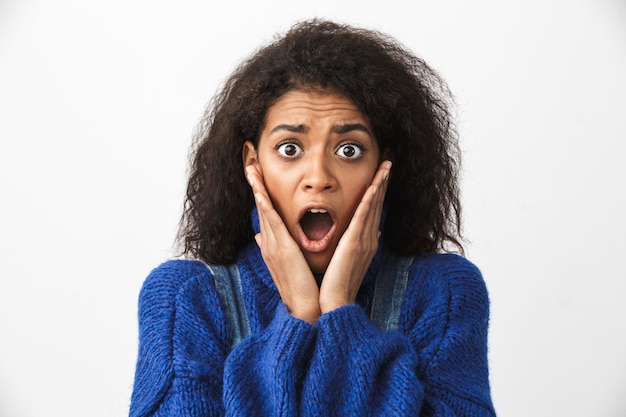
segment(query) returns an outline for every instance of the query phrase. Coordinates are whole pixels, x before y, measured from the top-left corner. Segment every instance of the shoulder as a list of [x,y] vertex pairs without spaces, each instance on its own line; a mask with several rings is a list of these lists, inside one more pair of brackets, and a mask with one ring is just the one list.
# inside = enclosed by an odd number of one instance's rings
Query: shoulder
[[139,295],[138,309],[140,338],[150,339],[153,337],[169,339],[167,343],[171,345],[171,338],[176,327],[181,328],[189,324],[202,322],[211,327],[216,326],[221,329],[216,332],[221,333],[223,319],[220,299],[215,288],[214,278],[207,265],[200,261],[192,260],[173,259],[165,262],[152,270],[144,282]]
[[405,300],[408,315],[413,316],[411,321],[416,320],[422,315],[428,312],[442,314],[449,318],[467,316],[466,318],[482,321],[486,320],[489,314],[489,300],[487,288],[481,272],[477,266],[469,260],[459,255],[446,253],[448,254],[425,254],[415,257],[410,269]]
[[415,257],[413,264],[413,270],[426,270],[436,274],[451,277],[461,276],[482,279],[481,273],[478,267],[468,259],[460,255],[452,253],[438,253],[436,254],[423,254]]
[[206,283],[212,285],[212,278],[207,267],[200,261],[173,259],[161,264],[152,270],[145,280],[140,291],[138,306],[140,331],[147,330],[154,331],[158,329],[171,328],[174,318],[174,313],[177,306],[182,300],[191,287],[199,285],[203,281],[211,281]]
[[198,260],[176,259],[171,259],[164,262],[152,270],[145,280],[140,291],[139,306],[141,309],[145,303],[162,305],[178,301],[176,298],[182,294],[191,290],[201,290],[205,291],[214,286],[214,279],[211,271],[206,264]]
[[162,295],[168,293],[176,292],[186,285],[190,281],[202,277],[208,277],[210,274],[209,269],[200,261],[177,259],[172,259],[164,262],[151,271],[142,286],[141,293],[141,297],[156,295]]
[[172,328],[175,320],[179,321],[186,315],[175,312],[180,309],[186,313],[194,312],[203,316],[208,312],[221,311],[219,297],[215,288],[214,277],[207,265],[198,260],[171,259],[153,269],[143,283],[139,296],[139,324],[141,329],[145,321],[150,321],[148,329],[153,331],[159,328]]
[[415,257],[410,272],[410,277],[419,282],[423,283],[427,282],[443,290],[454,288],[465,291],[476,291],[486,293],[486,286],[481,271],[476,265],[466,258],[456,254],[447,253],[443,254],[425,254]]

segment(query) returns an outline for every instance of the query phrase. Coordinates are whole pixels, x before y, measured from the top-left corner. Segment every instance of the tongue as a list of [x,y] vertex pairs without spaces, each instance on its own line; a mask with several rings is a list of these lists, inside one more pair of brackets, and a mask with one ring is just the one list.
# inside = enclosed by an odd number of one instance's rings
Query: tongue
[[333,224],[331,217],[326,213],[313,213],[307,212],[302,218],[300,223],[303,231],[309,240],[316,241],[321,239],[328,234]]

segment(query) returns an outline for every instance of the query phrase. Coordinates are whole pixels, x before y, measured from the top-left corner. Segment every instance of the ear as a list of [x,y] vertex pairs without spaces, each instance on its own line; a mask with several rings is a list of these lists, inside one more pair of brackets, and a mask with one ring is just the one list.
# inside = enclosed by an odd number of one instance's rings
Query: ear
[[259,162],[257,151],[254,145],[251,141],[246,141],[243,146],[242,151],[242,156],[244,171],[245,175],[245,169],[249,166],[255,166],[260,174],[261,170]]

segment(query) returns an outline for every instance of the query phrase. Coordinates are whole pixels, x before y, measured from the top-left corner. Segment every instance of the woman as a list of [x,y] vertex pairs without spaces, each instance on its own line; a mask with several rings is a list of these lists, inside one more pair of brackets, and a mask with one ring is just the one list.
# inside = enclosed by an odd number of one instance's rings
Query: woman
[[140,346],[130,416],[240,416],[305,415],[494,416],[489,387],[487,353],[488,295],[479,270],[463,256],[444,252],[455,246],[461,254],[461,210],[458,193],[458,147],[448,109],[450,95],[444,82],[428,65],[382,33],[313,19],[294,25],[286,34],[256,52],[234,71],[208,111],[193,150],[193,157],[179,239],[185,259],[170,260],[157,267],[146,280],[139,299]]

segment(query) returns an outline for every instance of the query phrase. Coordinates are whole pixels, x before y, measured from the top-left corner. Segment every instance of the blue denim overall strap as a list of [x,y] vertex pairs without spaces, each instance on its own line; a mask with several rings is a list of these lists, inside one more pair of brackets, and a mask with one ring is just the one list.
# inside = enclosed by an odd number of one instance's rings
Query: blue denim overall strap
[[[376,277],[375,286],[370,318],[378,327],[384,330],[398,330],[400,312],[408,280],[408,273],[414,257],[398,257],[388,252],[384,256],[380,269]],[[222,303],[228,324],[231,331],[231,349],[252,333],[243,297],[240,274],[236,264],[226,266],[211,264],[205,264],[214,276],[216,288]]]
[[246,337],[250,335],[251,331],[248,315],[245,307],[239,270],[236,264],[227,266],[207,264],[207,266],[214,276],[216,288],[222,303],[226,317],[231,333],[231,348],[233,348]]
[[400,312],[406,289],[408,280],[409,270],[415,257],[398,257],[386,251],[382,263],[376,278],[375,286],[370,317],[373,322],[380,328],[384,330],[397,330],[399,326],[399,322]]

